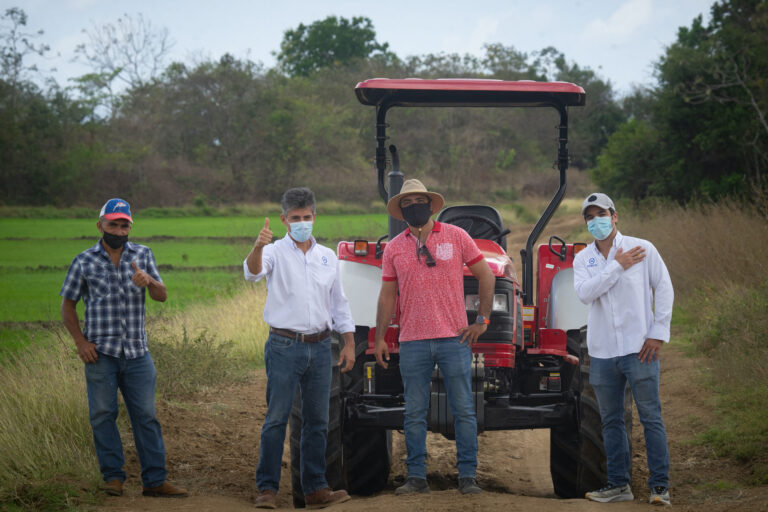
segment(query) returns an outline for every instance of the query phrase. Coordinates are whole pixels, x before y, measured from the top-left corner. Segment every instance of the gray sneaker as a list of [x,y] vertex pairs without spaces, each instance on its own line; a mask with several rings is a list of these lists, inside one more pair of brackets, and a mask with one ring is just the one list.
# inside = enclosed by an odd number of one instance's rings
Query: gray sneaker
[[588,500],[604,503],[626,501],[631,501],[635,498],[632,493],[630,485],[628,484],[620,486],[607,485],[607,486],[595,491],[587,492],[585,496]]
[[459,477],[459,483],[458,488],[461,494],[477,494],[482,493],[482,489],[478,485],[475,478],[471,477]]
[[412,494],[417,493],[421,493],[425,494],[430,492],[430,490],[426,479],[422,478],[414,477],[408,477],[403,485],[395,489],[395,494],[398,495]]
[[649,502],[651,505],[662,506],[671,506],[670,494],[668,488],[661,486],[655,486],[651,491]]

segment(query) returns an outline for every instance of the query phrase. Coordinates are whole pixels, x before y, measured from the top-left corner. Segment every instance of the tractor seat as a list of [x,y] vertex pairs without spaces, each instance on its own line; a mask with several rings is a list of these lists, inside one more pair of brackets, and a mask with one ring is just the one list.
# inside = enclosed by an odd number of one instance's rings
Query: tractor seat
[[499,244],[506,251],[506,236],[510,231],[504,228],[501,216],[495,208],[487,205],[458,205],[445,208],[438,213],[436,220],[440,222],[455,225],[463,229],[474,239],[483,239],[492,240]]

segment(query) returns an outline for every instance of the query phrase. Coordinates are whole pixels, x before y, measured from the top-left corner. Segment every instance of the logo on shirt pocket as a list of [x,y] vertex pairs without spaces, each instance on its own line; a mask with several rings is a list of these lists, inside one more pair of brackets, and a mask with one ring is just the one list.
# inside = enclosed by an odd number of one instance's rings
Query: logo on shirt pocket
[[438,243],[436,247],[435,257],[440,260],[450,260],[453,256],[453,247],[452,243]]

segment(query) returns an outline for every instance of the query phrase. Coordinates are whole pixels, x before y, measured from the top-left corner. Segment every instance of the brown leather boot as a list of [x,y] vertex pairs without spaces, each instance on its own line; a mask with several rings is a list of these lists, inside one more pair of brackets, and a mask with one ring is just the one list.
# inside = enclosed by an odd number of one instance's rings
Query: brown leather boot
[[106,494],[113,496],[122,496],[123,490],[122,491],[123,485],[123,481],[115,479],[104,484],[101,488]]
[[254,502],[256,508],[269,509],[277,509],[276,496],[276,492],[270,489],[266,489],[268,490],[260,491]]
[[305,496],[305,504],[308,509],[316,509],[325,508],[336,504],[345,502],[351,499],[351,498],[345,490],[332,491],[330,488],[325,488]]
[[162,485],[150,488],[144,487],[142,492],[143,496],[154,497],[181,498],[189,496],[187,490],[173,485],[165,481]]

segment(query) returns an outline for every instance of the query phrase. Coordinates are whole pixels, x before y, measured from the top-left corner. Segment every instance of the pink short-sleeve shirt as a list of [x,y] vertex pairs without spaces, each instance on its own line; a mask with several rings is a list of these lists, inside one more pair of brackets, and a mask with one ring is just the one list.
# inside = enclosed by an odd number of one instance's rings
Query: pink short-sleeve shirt
[[482,254],[470,236],[462,228],[436,222],[425,243],[436,263],[435,267],[427,267],[424,255],[417,259],[418,239],[407,229],[392,240],[385,248],[382,265],[382,281],[397,281],[400,296],[399,305],[400,342],[451,337],[457,336],[459,329],[467,326],[463,284],[463,264],[470,266],[483,259]]

